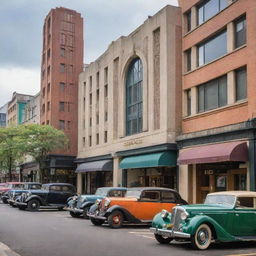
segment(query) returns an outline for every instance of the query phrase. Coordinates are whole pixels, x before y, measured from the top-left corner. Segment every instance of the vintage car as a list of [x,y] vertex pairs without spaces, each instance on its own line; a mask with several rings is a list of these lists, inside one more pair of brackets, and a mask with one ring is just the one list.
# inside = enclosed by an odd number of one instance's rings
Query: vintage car
[[204,203],[199,205],[192,205],[178,206],[173,208],[171,213],[165,210],[159,213],[154,217],[151,230],[155,235],[156,240],[160,243],[168,243],[172,240],[190,240],[194,248],[204,250],[208,248],[213,241],[219,242],[240,241],[256,241],[256,192],[240,191],[231,191],[227,192],[218,192],[208,194]]
[[22,182],[7,182],[5,187],[1,188],[0,192],[1,194],[1,198],[3,203],[7,204],[8,202],[9,197],[8,196],[8,191],[12,190],[13,189],[22,189],[24,183]]
[[7,194],[7,199],[8,203],[12,206],[16,206],[16,203],[15,203],[17,199],[23,192],[27,192],[27,190],[37,190],[41,189],[42,184],[37,182],[24,182],[23,187],[20,189],[13,189],[8,191]]
[[27,191],[22,193],[19,201],[16,200],[16,205],[20,210],[24,210],[27,209],[30,211],[36,211],[40,208],[56,208],[60,210],[61,210],[65,207],[67,199],[72,196],[76,194],[74,186],[70,184],[66,183],[50,183],[48,184],[43,184],[41,190],[29,190]]
[[158,212],[165,208],[172,210],[171,209],[178,204],[187,204],[175,190],[165,188],[149,187],[143,187],[139,188],[128,188],[126,194],[124,198],[107,197],[98,202],[98,207],[92,206],[87,214],[90,218],[91,222],[95,225],[102,225],[106,221],[111,228],[119,228],[125,223],[151,223],[154,216]]
[[123,197],[127,189],[123,187],[101,187],[96,190],[95,194],[89,195],[83,195],[75,196],[71,198],[68,199],[67,206],[65,210],[69,211],[71,216],[74,217],[78,217],[82,215],[84,218],[88,219],[87,213],[89,209],[95,202],[97,200],[103,199],[103,198],[108,196],[111,197]]

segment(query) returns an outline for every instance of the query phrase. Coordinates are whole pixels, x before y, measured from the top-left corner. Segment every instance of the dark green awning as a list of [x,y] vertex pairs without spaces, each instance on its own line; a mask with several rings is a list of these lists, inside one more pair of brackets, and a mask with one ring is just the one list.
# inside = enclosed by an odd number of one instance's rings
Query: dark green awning
[[139,155],[135,156],[131,156],[123,158],[120,163],[120,168],[123,169],[141,168],[152,167],[168,166],[171,167],[176,166],[177,160],[177,153],[174,151],[167,151],[163,152],[160,152],[148,154]]

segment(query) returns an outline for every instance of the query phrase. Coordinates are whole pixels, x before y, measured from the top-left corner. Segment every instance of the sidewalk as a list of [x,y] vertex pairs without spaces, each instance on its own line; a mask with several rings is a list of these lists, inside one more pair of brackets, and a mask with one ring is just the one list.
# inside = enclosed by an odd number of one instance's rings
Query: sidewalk
[[20,255],[11,250],[8,246],[0,242],[0,256],[20,256]]

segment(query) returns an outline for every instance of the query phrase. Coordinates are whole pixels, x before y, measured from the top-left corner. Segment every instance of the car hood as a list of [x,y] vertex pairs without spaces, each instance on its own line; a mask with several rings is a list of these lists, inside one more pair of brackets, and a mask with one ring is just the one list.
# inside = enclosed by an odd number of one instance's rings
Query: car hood
[[200,213],[207,212],[228,210],[233,209],[233,206],[229,205],[217,204],[197,204],[193,205],[183,205],[179,207],[183,207],[187,212],[192,213]]
[[97,199],[101,199],[105,197],[101,196],[95,195],[91,194],[93,195],[81,195],[77,198],[89,201],[96,201]]

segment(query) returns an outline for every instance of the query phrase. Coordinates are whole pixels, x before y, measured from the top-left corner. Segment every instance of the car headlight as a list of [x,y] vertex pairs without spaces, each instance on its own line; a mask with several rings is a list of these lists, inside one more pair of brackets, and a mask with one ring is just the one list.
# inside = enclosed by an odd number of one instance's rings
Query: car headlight
[[163,219],[167,217],[168,215],[168,211],[163,209],[161,213],[161,216]]
[[111,201],[109,200],[111,199],[106,198],[104,204],[105,207],[108,207],[109,206]]
[[96,205],[100,205],[101,201],[100,199],[97,199],[95,202]]
[[182,212],[180,216],[181,220],[186,220],[188,218],[189,214],[185,211],[183,212]]

